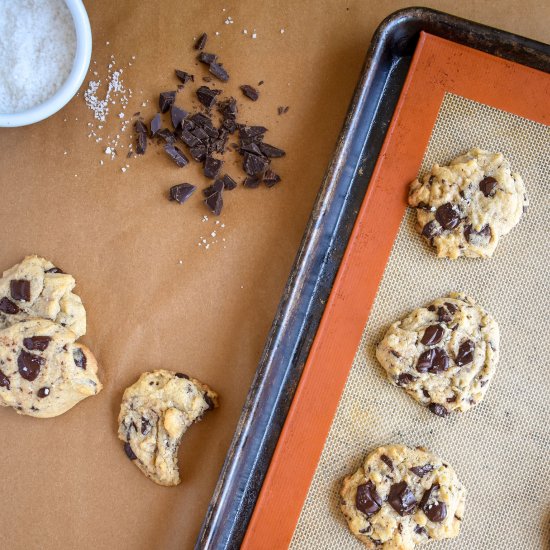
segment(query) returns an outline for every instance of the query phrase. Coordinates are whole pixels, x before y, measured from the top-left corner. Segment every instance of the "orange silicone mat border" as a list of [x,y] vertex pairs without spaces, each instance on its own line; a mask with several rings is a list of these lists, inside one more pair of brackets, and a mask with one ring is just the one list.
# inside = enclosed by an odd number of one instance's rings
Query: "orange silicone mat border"
[[550,75],[422,32],[411,66],[341,265],[262,488],[241,548],[245,550],[276,550],[288,548],[341,397],[351,366],[403,217],[407,207],[406,200],[408,184],[416,177],[445,93],[449,92],[545,124],[550,124]]

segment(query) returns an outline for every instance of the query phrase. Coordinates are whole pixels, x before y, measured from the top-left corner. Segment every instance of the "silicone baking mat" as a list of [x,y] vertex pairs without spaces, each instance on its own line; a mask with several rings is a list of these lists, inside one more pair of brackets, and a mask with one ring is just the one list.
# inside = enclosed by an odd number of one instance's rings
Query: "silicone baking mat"
[[[550,76],[426,34],[422,36],[344,259],[245,538],[243,548],[362,548],[349,532],[337,503],[342,477],[356,469],[367,452],[381,444],[396,442],[426,446],[451,463],[468,489],[465,520],[459,540],[437,543],[431,547],[464,549],[543,548],[549,541],[550,501],[550,429],[547,425],[550,395],[548,325],[548,251],[546,231],[549,224],[550,170],[547,159],[550,151]],[[483,403],[468,413],[439,419],[386,381],[373,349],[391,322],[420,305],[456,289],[469,293],[494,314],[501,327],[501,358],[495,378]],[[414,213],[405,207],[409,182],[436,162],[442,164],[475,146],[503,152],[525,179],[531,206],[518,227],[502,240],[493,259],[439,260],[414,230]]]
[[[362,544],[351,536],[339,508],[339,492],[342,478],[358,468],[366,452],[380,445],[392,442],[426,446],[453,464],[468,491],[466,516],[459,541],[436,543],[433,548],[488,549],[517,548],[539,550],[547,538],[550,507],[550,439],[549,415],[550,377],[542,375],[549,368],[550,344],[545,318],[548,310],[549,254],[546,232],[549,222],[550,167],[547,158],[550,147],[550,128],[448,93],[444,99],[421,170],[428,171],[434,162],[445,163],[475,144],[501,151],[510,159],[513,169],[524,176],[532,206],[518,227],[502,241],[493,259],[449,261],[438,259],[415,231],[416,213],[409,208],[404,218],[358,350],[291,544],[294,549],[361,548]],[[495,316],[501,328],[501,357],[494,380],[483,403],[468,413],[439,418],[420,406],[403,391],[389,384],[374,354],[376,344],[391,323],[413,309],[453,290],[464,291],[473,296]],[[517,544],[510,540],[510,526]]]

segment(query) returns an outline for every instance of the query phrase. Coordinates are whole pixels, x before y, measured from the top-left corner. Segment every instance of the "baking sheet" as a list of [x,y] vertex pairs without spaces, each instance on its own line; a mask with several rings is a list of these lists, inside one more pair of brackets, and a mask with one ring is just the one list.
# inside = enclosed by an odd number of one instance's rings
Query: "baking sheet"
[[[358,468],[364,455],[377,446],[391,442],[425,446],[451,462],[468,490],[465,519],[459,540],[435,543],[432,548],[489,549],[513,548],[540,549],[549,544],[550,483],[550,432],[548,426],[550,381],[544,374],[550,366],[547,316],[548,306],[548,252],[546,229],[550,221],[549,204],[550,167],[546,161],[550,150],[550,127],[450,94],[445,95],[420,172],[428,170],[434,162],[445,163],[475,145],[503,152],[525,180],[531,205],[520,225],[501,242],[494,258],[486,260],[459,259],[455,262],[437,259],[414,229],[415,213],[408,209],[402,224],[367,324],[291,544],[292,549],[359,548],[363,545],[350,534],[337,502],[342,478]],[[454,289],[469,293],[494,314],[501,327],[501,357],[495,378],[483,403],[470,412],[444,419],[436,417],[388,382],[373,353],[389,324],[409,311]]]

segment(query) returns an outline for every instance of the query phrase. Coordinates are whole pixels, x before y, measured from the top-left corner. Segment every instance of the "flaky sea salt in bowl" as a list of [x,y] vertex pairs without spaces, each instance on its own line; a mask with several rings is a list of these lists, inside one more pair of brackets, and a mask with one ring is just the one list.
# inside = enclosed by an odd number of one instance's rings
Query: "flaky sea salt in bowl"
[[84,79],[90,63],[92,39],[88,16],[81,0],[0,0],[0,127],[13,127],[31,124],[47,118],[58,111],[69,102],[78,90]]

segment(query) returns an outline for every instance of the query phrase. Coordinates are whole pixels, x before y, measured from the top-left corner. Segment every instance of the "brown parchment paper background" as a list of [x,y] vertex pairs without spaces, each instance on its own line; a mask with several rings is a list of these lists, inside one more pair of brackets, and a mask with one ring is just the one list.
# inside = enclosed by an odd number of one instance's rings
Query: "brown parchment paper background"
[[[285,182],[271,190],[239,189],[227,194],[218,242],[206,250],[197,246],[199,238],[217,229],[213,221],[201,222],[204,211],[197,195],[181,207],[165,200],[169,186],[185,181],[206,185],[196,165],[179,170],[156,148],[142,158],[128,161],[130,168],[122,174],[123,159],[111,162],[87,133],[92,116],[80,95],[49,120],[26,128],[0,129],[0,269],[6,269],[30,253],[42,254],[73,275],[89,316],[86,342],[98,357],[104,390],[64,415],[47,421],[19,416],[9,409],[0,410],[0,472],[3,487],[0,502],[0,549],[170,549],[192,547],[205,512],[311,208],[343,120],[372,33],[384,16],[408,3],[397,1],[287,1],[276,2],[128,1],[87,0],[94,41],[93,56],[102,78],[111,54],[121,63],[137,57],[124,76],[126,86],[135,90],[127,110],[152,115],[155,107],[141,108],[143,98],[155,102],[159,91],[174,88],[173,68],[180,68],[203,76],[206,72],[194,64],[193,37],[204,30],[212,36],[208,49],[218,53],[232,77],[225,90],[236,94],[238,85],[265,80],[258,103],[241,101],[242,120],[269,126],[269,141],[286,149],[290,154],[274,164]],[[129,463],[116,436],[116,421],[121,393],[142,371],[161,367],[184,370],[206,382],[221,394],[221,408],[186,433],[180,454],[182,484],[175,488],[158,488]],[[457,2],[427,2],[427,5],[548,42],[549,5],[537,1]],[[177,99],[180,106],[190,105],[190,90]],[[276,113],[277,105],[290,105],[290,111],[280,118]],[[236,176],[241,173],[230,165],[227,170]],[[223,24],[229,14],[236,23]],[[258,39],[249,38],[254,28]]]

